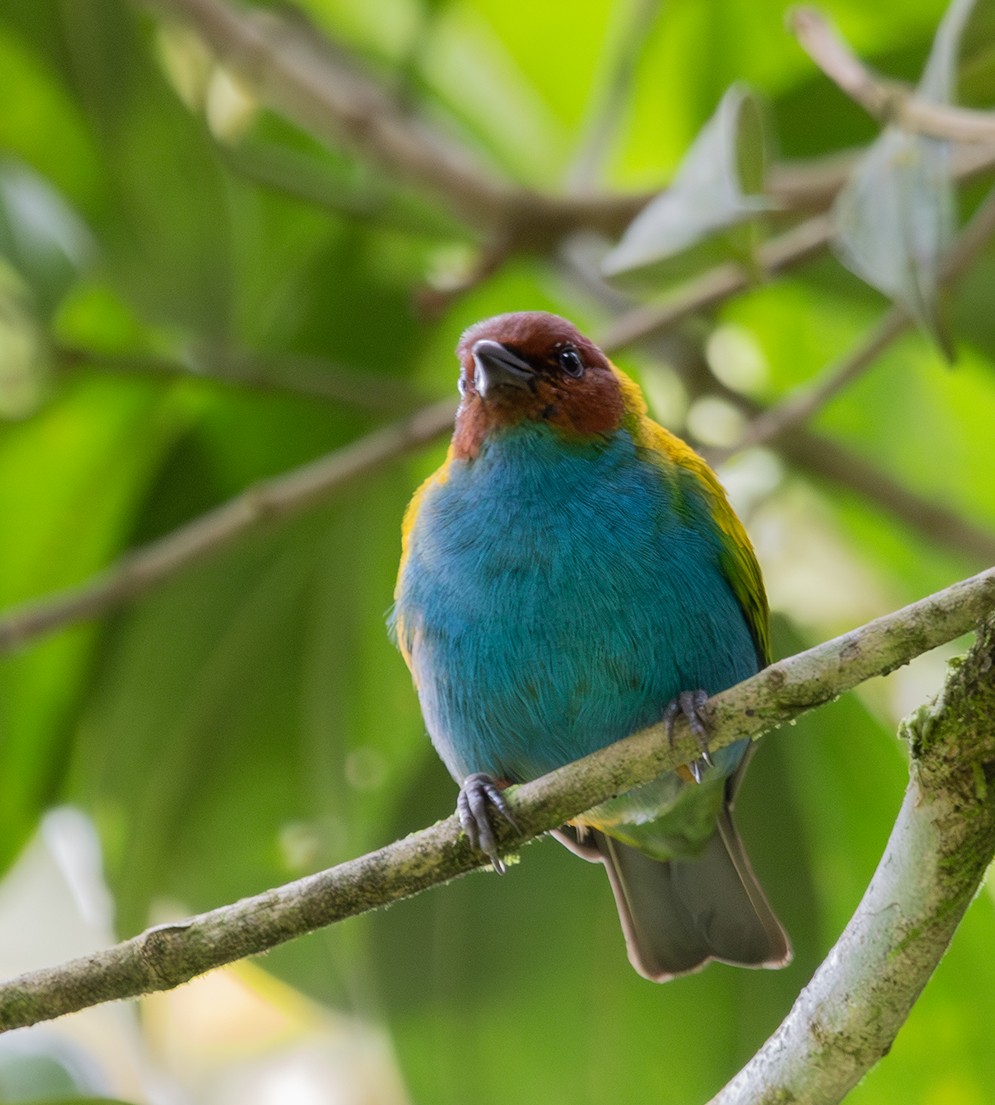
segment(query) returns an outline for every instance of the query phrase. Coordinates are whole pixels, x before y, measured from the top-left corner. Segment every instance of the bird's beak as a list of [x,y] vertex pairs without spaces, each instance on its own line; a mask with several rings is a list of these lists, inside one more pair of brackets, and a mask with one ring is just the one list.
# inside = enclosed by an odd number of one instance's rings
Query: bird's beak
[[525,389],[529,387],[534,375],[534,371],[529,364],[520,358],[501,343],[488,339],[482,339],[472,345],[472,353],[474,364],[474,381],[477,392],[483,398],[487,398],[489,394],[497,388],[506,387]]

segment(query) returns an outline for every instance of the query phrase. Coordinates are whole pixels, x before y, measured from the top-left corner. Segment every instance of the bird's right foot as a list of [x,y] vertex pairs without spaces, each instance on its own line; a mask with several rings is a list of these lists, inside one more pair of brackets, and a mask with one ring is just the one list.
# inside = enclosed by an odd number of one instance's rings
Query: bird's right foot
[[486,854],[498,874],[505,874],[505,866],[500,856],[492,819],[494,812],[515,829],[519,828],[501,792],[498,782],[485,773],[475,773],[467,777],[461,786],[457,802],[457,813],[462,827],[473,846]]
[[697,742],[701,752],[700,758],[687,766],[696,782],[701,782],[702,767],[712,767],[713,763],[708,746],[708,727],[702,711],[709,697],[703,689],[681,692],[665,708],[663,719],[671,749],[674,743],[674,726],[678,715],[683,716],[687,721],[692,734]]

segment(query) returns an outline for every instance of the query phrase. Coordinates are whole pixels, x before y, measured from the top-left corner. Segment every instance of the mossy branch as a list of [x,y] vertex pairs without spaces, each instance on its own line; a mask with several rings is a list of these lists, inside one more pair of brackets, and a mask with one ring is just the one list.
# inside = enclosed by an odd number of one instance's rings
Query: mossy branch
[[903,733],[911,746],[912,768],[906,795],[881,862],[850,923],[780,1027],[741,1072],[712,1100],[711,1105],[781,1105],[785,1102],[835,1105],[887,1051],[948,945],[966,909],[978,889],[995,852],[995,622],[990,615],[966,660],[951,665],[943,693],[903,722]]
[[[461,834],[454,816],[377,851],[316,874],[191,918],[153,928],[120,944],[58,966],[31,972],[0,984],[0,1031],[28,1025],[104,1002],[169,989],[211,969],[267,949],[321,927],[402,899],[486,864]],[[773,665],[756,676],[711,699],[707,707],[714,748],[759,735],[870,678],[891,671],[924,652],[969,631],[995,610],[995,567],[849,633]],[[502,833],[502,847],[509,851],[609,797],[696,757],[698,748],[682,722],[672,748],[660,724],[509,792],[520,831]],[[923,736],[919,743],[934,748],[937,738]],[[917,764],[928,762],[917,750]]]

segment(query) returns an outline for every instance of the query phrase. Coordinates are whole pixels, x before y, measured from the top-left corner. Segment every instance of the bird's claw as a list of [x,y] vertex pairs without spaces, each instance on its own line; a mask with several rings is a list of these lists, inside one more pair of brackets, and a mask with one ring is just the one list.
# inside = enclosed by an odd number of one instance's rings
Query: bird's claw
[[663,721],[666,727],[669,745],[673,748],[674,740],[674,725],[679,714],[685,718],[701,752],[700,759],[688,765],[690,771],[696,782],[701,782],[701,764],[711,768],[713,763],[708,746],[708,727],[702,711],[708,699],[708,695],[703,689],[681,692],[668,704],[664,712]]
[[515,829],[519,827],[496,782],[488,774],[476,773],[467,777],[460,789],[457,802],[457,812],[461,826],[473,846],[488,856],[497,874],[505,874],[505,866],[500,856],[491,818],[491,809]]

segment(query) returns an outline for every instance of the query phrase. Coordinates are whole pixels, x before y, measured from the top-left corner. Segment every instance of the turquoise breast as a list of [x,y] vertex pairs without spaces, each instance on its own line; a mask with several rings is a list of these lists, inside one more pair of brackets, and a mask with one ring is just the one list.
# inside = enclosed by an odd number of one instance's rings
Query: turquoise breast
[[[457,781],[476,771],[517,782],[537,776],[659,720],[667,703],[681,691],[700,688],[713,694],[757,671],[756,648],[741,609],[719,565],[720,536],[696,491],[682,484],[679,504],[657,461],[646,456],[626,431],[582,443],[567,442],[548,426],[530,423],[491,437],[475,460],[451,462],[448,478],[427,490],[410,536],[409,554],[399,583],[394,618],[410,655],[426,725],[441,757]],[[735,748],[721,766],[729,772],[743,753]]]

